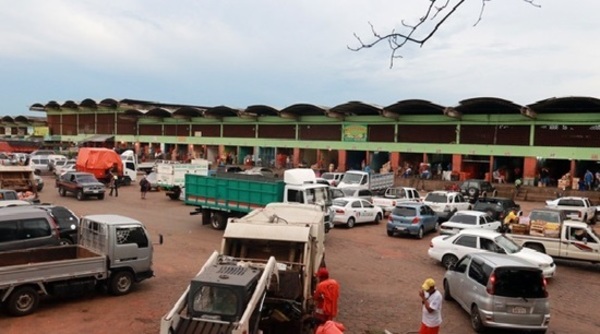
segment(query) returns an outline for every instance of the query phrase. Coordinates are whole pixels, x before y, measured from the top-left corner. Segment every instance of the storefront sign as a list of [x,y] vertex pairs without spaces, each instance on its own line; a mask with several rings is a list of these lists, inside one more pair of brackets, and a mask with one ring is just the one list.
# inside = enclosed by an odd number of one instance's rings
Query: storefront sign
[[343,142],[367,142],[367,133],[368,129],[366,125],[358,125],[355,124],[351,125],[344,125],[343,130]]

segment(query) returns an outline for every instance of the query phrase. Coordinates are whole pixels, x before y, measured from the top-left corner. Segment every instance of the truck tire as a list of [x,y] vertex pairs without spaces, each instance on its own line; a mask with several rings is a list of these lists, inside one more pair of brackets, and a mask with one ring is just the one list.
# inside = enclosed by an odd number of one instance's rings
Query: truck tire
[[33,287],[29,286],[25,286],[15,289],[17,290],[13,291],[7,301],[8,311],[12,316],[24,316],[33,313],[37,309],[39,302],[39,294]]
[[210,211],[208,210],[202,210],[202,225],[207,225],[211,224],[212,219],[212,215]]
[[181,188],[177,187],[175,187],[171,190],[173,191],[168,195],[170,199],[174,200],[178,200],[181,194]]
[[82,201],[85,197],[82,190],[78,190],[76,194],[76,196],[77,200]]
[[538,244],[528,243],[523,246],[532,249],[541,253],[545,253],[545,250],[543,246]]
[[64,188],[60,187],[59,186],[58,191],[59,195],[62,197],[64,197],[66,194],[66,190]]
[[219,230],[224,230],[226,226],[227,222],[227,214],[223,212],[214,212],[212,215],[211,220],[211,224],[214,229]]
[[134,282],[133,279],[133,275],[128,271],[118,271],[111,275],[110,281],[108,287],[111,294],[116,296],[128,294]]

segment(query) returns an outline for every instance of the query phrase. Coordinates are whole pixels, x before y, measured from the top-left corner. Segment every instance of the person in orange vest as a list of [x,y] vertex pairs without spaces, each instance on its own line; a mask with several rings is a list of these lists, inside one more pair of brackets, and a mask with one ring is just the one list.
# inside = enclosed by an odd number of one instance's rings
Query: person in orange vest
[[313,297],[315,304],[315,317],[319,323],[324,323],[330,320],[333,320],[336,315],[338,310],[338,301],[340,288],[337,281],[329,277],[328,271],[324,266],[318,270],[316,275],[319,282],[315,290]]

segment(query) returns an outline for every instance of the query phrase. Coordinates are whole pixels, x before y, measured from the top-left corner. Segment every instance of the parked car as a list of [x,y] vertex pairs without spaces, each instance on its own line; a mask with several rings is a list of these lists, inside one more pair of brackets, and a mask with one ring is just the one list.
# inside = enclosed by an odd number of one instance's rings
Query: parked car
[[342,198],[338,198],[332,201],[332,209],[336,212],[333,221],[334,225],[338,225],[345,224],[348,228],[352,228],[358,223],[379,223],[383,217],[383,213],[382,209],[372,204],[366,200],[354,197],[344,197]]
[[46,211],[54,220],[58,226],[59,230],[60,244],[63,245],[76,244],[78,240],[79,219],[76,214],[64,206],[45,204],[36,205],[36,206]]
[[477,252],[491,252],[509,255],[524,259],[534,264],[543,271],[545,277],[549,278],[554,276],[556,267],[552,257],[546,254],[527,248],[518,245],[513,240],[501,233],[489,230],[481,229],[464,229],[455,235],[449,236],[437,236],[432,239],[428,253],[431,258],[440,262],[447,268],[455,264],[461,258],[465,255]]
[[57,154],[53,154],[48,156],[48,168],[50,172],[53,172],[56,167],[57,164],[62,163],[67,161],[68,159],[66,156]]
[[444,299],[449,300],[454,300],[470,315],[472,328],[476,332],[483,332],[488,327],[495,327],[505,329],[516,329],[533,330],[543,333],[547,330],[550,319],[550,308],[546,283],[542,270],[535,265],[518,257],[488,252],[467,254],[454,265],[449,268],[444,276],[443,282],[444,288]]
[[511,199],[510,198],[492,197],[480,197],[475,203],[472,210],[478,211],[485,212],[493,218],[493,219],[502,221],[511,211],[515,211],[516,214],[521,210],[520,206]]
[[39,247],[54,246],[59,245],[59,236],[58,227],[50,215],[46,212],[32,205],[20,205],[11,207],[3,207],[0,211],[0,251],[18,250],[23,249]]
[[441,221],[445,221],[458,211],[466,210],[470,210],[472,206],[464,197],[460,192],[448,191],[430,191],[423,200],[423,202],[432,208],[440,218]]
[[73,164],[69,163],[64,166],[59,168],[55,171],[56,173],[56,177],[58,178],[68,172],[73,172],[77,171],[76,169],[76,165],[74,162]]
[[418,237],[417,238],[422,239],[425,233],[432,231],[434,232],[439,230],[439,218],[431,208],[425,204],[414,202],[416,203],[405,202],[397,205],[388,217],[388,220],[386,228],[388,236],[401,235],[410,235]]
[[374,195],[372,191],[367,189],[361,188],[342,188],[341,190],[345,195],[345,197],[350,197],[359,198],[372,202],[372,199]]
[[68,193],[73,193],[79,201],[91,196],[97,197],[99,200],[103,200],[105,195],[105,187],[103,183],[99,182],[93,174],[84,172],[68,172],[57,178],[56,185],[59,195],[64,197]]
[[38,155],[32,155],[30,158],[29,163],[29,167],[30,165],[33,169],[35,174],[39,174],[38,175],[49,172],[49,161],[47,157],[46,156]]
[[344,175],[344,173],[336,172],[326,172],[321,174],[321,177],[326,180],[327,180],[330,185],[334,187],[340,182]]
[[493,185],[489,182],[484,180],[474,179],[470,179],[462,182],[459,187],[461,193],[466,197],[473,203],[480,197],[488,197],[486,196],[496,197],[497,191]]
[[480,212],[471,210],[457,211],[449,220],[440,225],[440,234],[449,235],[455,234],[464,229],[477,228],[485,229],[494,231],[498,231],[502,225],[502,222],[495,220],[485,212]]

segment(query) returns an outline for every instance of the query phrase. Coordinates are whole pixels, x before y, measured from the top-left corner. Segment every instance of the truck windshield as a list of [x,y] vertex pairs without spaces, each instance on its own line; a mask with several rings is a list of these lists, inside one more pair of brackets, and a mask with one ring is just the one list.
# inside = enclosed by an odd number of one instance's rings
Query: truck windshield
[[204,313],[231,316],[236,315],[238,300],[237,295],[229,288],[213,286],[208,286],[204,285],[198,290],[193,298],[193,313]]
[[343,183],[350,184],[361,184],[361,181],[364,175],[352,173],[346,173],[343,178],[342,181]]
[[324,188],[318,188],[308,189],[307,204],[311,204],[324,205],[331,203],[331,201],[329,197],[329,192],[327,187],[322,187]]

